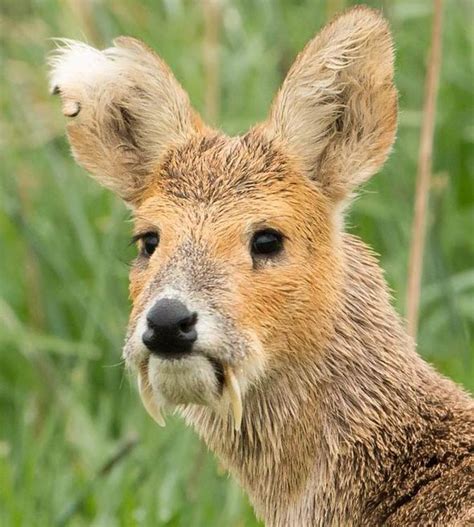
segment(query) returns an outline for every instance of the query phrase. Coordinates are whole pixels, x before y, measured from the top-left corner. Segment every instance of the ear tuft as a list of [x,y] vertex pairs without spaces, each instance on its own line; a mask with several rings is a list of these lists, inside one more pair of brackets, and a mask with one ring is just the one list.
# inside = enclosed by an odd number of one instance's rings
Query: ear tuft
[[377,11],[361,6],[347,11],[328,24],[305,48],[296,59],[273,103],[269,118],[263,127],[265,134],[270,138],[279,140],[300,162],[305,171],[332,200],[341,201],[348,197],[356,186],[365,181],[378,170],[385,160],[395,136],[397,109],[397,95],[393,83],[393,46],[387,22]]
[[123,37],[115,40],[113,47],[100,51],[83,43],[69,40],[58,40],[59,48],[52,53],[49,59],[51,93],[61,95],[63,114],[69,118],[68,134],[74,156],[79,163],[103,184],[130,202],[134,202],[146,184],[147,178],[167,150],[185,142],[202,128],[201,121],[190,105],[189,99],[166,65],[152,50],[136,39]]
[[58,45],[57,49],[52,52],[49,57],[48,63],[50,67],[50,88],[52,94],[58,94],[62,91],[66,93],[72,91],[76,91],[80,92],[87,89],[92,89],[97,85],[113,77],[116,73],[113,62],[107,59],[107,50],[102,52],[84,43],[67,39],[54,39],[54,42]]

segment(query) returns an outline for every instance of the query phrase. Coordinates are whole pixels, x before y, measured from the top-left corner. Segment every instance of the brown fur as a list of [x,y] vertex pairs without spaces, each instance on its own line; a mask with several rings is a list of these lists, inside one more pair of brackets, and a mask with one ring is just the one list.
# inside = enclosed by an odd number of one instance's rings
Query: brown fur
[[[137,234],[158,230],[161,242],[151,258],[138,257],[131,272],[130,289],[133,305],[124,357],[131,366],[145,367],[155,398],[165,405],[176,405],[248,493],[258,516],[270,526],[415,525],[466,525],[473,520],[474,402],[459,388],[436,372],[418,356],[390,302],[387,288],[374,255],[358,239],[343,232],[342,211],[354,190],[383,164],[395,136],[397,104],[393,78],[393,50],[386,22],[374,11],[360,7],[346,12],[322,30],[297,58],[273,104],[268,120],[241,137],[231,138],[205,127],[192,109],[186,95],[161,60],[140,42],[122,39],[104,53],[88,50],[97,62],[97,76],[74,77],[76,54],[85,50],[74,44],[53,58],[52,84],[62,96],[64,113],[71,117],[68,133],[77,160],[133,207]],[[151,357],[140,343],[140,325],[151,301],[172,291],[197,308],[201,333],[209,338],[205,348],[191,358],[168,362]],[[234,369],[242,388],[244,403],[242,428],[236,432],[227,411],[227,393],[222,391],[210,362]],[[284,236],[284,251],[273,261],[253,261],[248,248],[254,231],[266,227],[278,229]]]

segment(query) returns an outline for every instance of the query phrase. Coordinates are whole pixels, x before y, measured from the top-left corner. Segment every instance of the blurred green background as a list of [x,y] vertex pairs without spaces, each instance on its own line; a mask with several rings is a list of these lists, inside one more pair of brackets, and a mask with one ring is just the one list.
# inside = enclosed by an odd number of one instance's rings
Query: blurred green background
[[[199,111],[216,115],[218,100],[206,104],[205,21],[203,4],[197,1],[67,0],[0,0],[1,69],[0,166],[0,526],[256,526],[246,498],[178,418],[168,418],[168,428],[158,429],[145,413],[121,362],[121,346],[128,313],[127,266],[135,250],[127,246],[130,230],[126,207],[87,177],[70,157],[58,100],[48,97],[44,60],[54,35],[82,39],[105,47],[116,35],[127,34],[144,39],[170,64]],[[474,390],[473,353],[474,303],[474,235],[473,0],[447,0],[444,7],[443,60],[438,105],[431,198],[420,317],[419,350],[424,357],[470,390]],[[404,312],[407,265],[427,50],[429,46],[432,0],[390,0],[366,2],[383,10],[391,22],[397,49],[397,79],[401,108],[399,134],[394,151],[384,170],[365,187],[348,220],[349,228],[378,250],[399,311]],[[219,126],[235,134],[264,117],[272,97],[296,53],[336,9],[356,2],[321,0],[229,0],[221,2],[222,24],[219,36]]]

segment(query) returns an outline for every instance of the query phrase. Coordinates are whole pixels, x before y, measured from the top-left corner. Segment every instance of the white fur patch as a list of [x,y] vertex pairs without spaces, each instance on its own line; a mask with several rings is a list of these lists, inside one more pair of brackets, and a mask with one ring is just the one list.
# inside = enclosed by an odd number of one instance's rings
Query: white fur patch
[[82,42],[66,39],[55,40],[61,47],[54,51],[49,58],[50,72],[50,88],[52,92],[59,88],[62,90],[82,88],[92,88],[115,77],[119,74],[119,69],[110,56],[110,50],[100,51]]

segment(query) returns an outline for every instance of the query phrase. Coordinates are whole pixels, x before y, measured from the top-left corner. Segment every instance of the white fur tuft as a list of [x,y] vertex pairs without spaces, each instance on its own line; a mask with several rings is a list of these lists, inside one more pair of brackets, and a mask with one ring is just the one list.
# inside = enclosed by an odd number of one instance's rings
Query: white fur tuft
[[63,90],[74,89],[79,89],[81,85],[85,88],[91,88],[118,75],[119,69],[108,54],[108,50],[100,51],[84,43],[67,39],[57,39],[56,42],[62,46],[58,48],[51,54],[48,62],[50,66],[50,88],[52,92],[59,89]]

